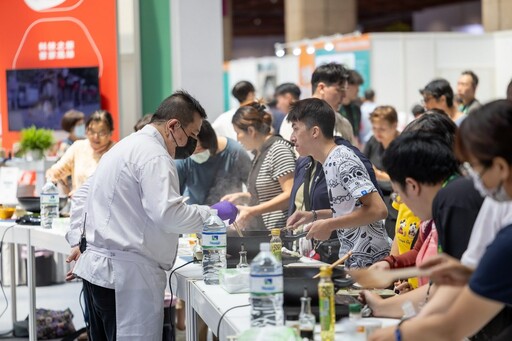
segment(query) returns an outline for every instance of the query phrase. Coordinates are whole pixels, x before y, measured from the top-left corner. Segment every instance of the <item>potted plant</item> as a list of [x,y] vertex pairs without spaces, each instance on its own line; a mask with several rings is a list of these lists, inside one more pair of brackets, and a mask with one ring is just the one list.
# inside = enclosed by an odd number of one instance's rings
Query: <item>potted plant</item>
[[45,151],[49,149],[54,143],[53,132],[51,129],[37,128],[35,126],[31,126],[31,127],[21,130],[21,137],[20,142],[21,150],[22,154],[26,157],[28,161],[38,160],[42,158]]

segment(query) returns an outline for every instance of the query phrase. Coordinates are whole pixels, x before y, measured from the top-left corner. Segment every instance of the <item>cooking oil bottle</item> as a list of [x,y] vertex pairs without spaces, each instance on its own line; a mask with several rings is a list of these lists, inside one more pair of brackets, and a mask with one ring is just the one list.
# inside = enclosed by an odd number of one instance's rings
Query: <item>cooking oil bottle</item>
[[273,228],[275,229],[271,229],[271,235],[272,237],[270,241],[270,245],[271,251],[272,253],[279,262],[282,262],[282,241],[280,237],[281,229],[277,228]]
[[321,330],[321,341],[335,341],[335,310],[334,287],[331,277],[332,273],[332,269],[326,266],[322,266],[320,269],[320,280],[318,285],[320,322]]

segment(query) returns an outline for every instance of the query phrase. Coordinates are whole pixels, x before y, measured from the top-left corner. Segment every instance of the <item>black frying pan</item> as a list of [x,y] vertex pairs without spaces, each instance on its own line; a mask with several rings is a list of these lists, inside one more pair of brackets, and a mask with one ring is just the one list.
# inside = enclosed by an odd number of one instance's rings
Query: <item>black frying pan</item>
[[[17,197],[18,201],[20,205],[24,210],[36,213],[40,213],[40,197]],[[59,197],[59,210],[61,210],[66,204],[69,198],[65,197]]]
[[[319,267],[283,267],[284,283],[284,307],[286,314],[294,315],[298,315],[300,311],[300,299],[304,294],[304,288],[307,289],[308,295],[311,299],[312,312],[316,317],[319,322],[318,293],[318,288],[319,278],[313,279],[312,277],[319,273]],[[346,279],[344,270],[335,268],[332,277],[336,292],[341,288],[345,288],[350,287],[354,282],[350,279]],[[336,316],[336,321],[348,315],[348,308],[347,304],[339,305],[338,302],[335,306]]]

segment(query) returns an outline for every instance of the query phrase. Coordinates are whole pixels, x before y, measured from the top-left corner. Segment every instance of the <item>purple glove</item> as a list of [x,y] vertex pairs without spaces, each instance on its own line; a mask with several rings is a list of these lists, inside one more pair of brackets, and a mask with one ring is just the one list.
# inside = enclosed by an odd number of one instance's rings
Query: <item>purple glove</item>
[[235,221],[238,214],[238,210],[236,206],[231,203],[227,201],[221,201],[211,206],[211,208],[216,209],[218,215],[223,221],[228,220],[229,220],[229,224],[231,224]]

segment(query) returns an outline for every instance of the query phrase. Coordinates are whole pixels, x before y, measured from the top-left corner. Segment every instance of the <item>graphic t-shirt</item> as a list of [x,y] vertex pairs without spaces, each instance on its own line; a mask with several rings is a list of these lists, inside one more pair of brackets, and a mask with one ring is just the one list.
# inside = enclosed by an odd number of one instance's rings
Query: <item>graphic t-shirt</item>
[[403,254],[411,249],[413,240],[418,232],[420,225],[420,219],[403,203],[398,203],[393,200],[392,206],[398,211],[398,215],[397,220],[395,231],[395,237],[398,243],[399,254]]
[[[350,213],[362,206],[360,198],[377,190],[372,182],[364,165],[351,149],[341,145],[334,148],[323,164],[333,216],[339,217]],[[345,266],[360,268],[369,266],[388,255],[390,248],[389,240],[382,221],[377,221],[370,224],[358,227],[338,229],[337,233],[341,243],[340,256],[352,249],[352,256],[345,262]]]
[[[398,212],[397,220],[395,230],[395,238],[397,241],[398,250],[400,255],[411,250],[413,241],[415,237],[419,231],[420,225],[420,220],[404,203],[400,202],[393,201],[392,205]],[[412,288],[418,288],[418,283],[417,278],[409,278],[409,282]]]

